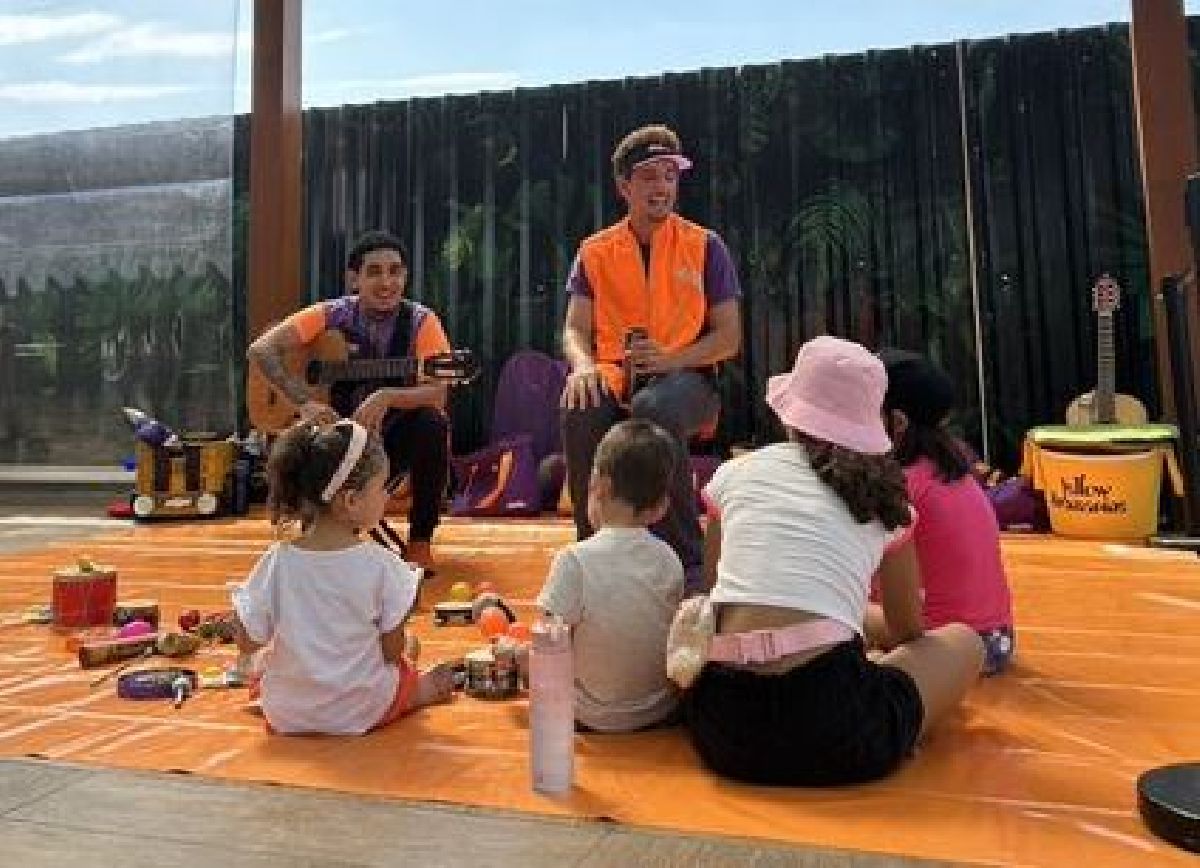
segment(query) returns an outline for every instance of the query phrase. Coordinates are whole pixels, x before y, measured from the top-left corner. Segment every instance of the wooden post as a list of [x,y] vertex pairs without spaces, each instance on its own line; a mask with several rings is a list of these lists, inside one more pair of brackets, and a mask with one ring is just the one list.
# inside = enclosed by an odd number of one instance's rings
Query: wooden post
[[266,327],[298,309],[304,301],[301,252],[303,199],[302,178],[301,39],[302,0],[254,0],[253,74],[250,134],[249,283],[247,305],[247,335],[250,340],[262,333]]
[[[1185,273],[1193,269],[1194,259],[1183,205],[1186,176],[1196,171],[1196,131],[1192,100],[1192,83],[1183,0],[1132,0],[1131,40],[1135,109],[1140,155],[1149,258],[1149,273],[1159,385],[1165,417],[1175,419],[1175,412],[1164,306],[1158,296],[1163,277],[1173,273]],[[1200,325],[1197,321],[1196,288],[1194,282],[1186,289],[1192,336],[1191,357],[1193,369],[1200,371]]]

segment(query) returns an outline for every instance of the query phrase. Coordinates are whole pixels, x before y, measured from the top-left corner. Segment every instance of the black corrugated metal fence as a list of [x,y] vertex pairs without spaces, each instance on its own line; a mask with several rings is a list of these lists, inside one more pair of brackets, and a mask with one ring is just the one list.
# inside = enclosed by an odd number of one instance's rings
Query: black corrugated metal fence
[[1024,429],[1060,418],[1071,397],[1095,384],[1095,341],[1088,288],[1099,273],[1110,272],[1125,287],[1126,303],[1118,317],[1118,386],[1156,407],[1142,213],[1133,126],[1128,28],[1110,27],[626,80],[307,111],[305,115],[306,249],[310,299],[340,294],[346,246],[359,231],[379,227],[399,233],[413,247],[412,294],[438,309],[455,344],[473,347],[487,363],[487,378],[455,399],[456,449],[470,448],[485,439],[496,373],[506,356],[524,346],[555,352],[565,301],[562,288],[577,242],[621,215],[607,161],[622,133],[645,122],[666,122],[678,131],[697,166],[682,183],[680,212],[721,232],[736,257],[744,287],[745,351],[724,373],[724,441],[770,437],[772,420],[761,400],[766,376],[787,368],[800,342],[822,332],[927,351],[954,373],[963,396],[962,424],[971,440],[1011,467]]

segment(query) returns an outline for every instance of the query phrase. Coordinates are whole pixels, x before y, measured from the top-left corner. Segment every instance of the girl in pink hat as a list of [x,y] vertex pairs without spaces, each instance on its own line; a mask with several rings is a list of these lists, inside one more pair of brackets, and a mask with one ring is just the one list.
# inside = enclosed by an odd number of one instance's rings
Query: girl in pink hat
[[[826,786],[874,780],[888,774],[910,753],[917,739],[955,707],[981,672],[984,648],[976,631],[957,623],[926,631],[922,623],[919,570],[911,539],[912,516],[900,467],[888,454],[892,446],[880,417],[887,380],[881,361],[856,343],[822,335],[801,346],[792,372],[771,378],[766,397],[788,433],[788,439],[723,464],[705,489],[711,509],[706,563],[716,624],[706,663],[688,693],[688,722],[694,743],[705,763],[721,775],[756,783]],[[871,577],[879,571],[882,609],[895,648],[875,662],[866,657],[863,635]]]

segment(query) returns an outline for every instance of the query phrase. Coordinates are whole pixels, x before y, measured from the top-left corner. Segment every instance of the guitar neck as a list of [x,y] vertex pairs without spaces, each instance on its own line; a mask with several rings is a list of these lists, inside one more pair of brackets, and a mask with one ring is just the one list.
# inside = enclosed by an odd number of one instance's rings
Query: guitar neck
[[1095,395],[1095,402],[1097,421],[1103,424],[1115,423],[1115,356],[1113,330],[1113,317],[1111,313],[1099,313],[1098,317],[1097,330],[1097,385]]
[[338,382],[382,381],[408,381],[413,379],[419,371],[420,360],[412,357],[398,357],[382,359],[359,359],[343,361],[324,361],[313,363],[309,369],[307,379],[312,385],[331,385]]

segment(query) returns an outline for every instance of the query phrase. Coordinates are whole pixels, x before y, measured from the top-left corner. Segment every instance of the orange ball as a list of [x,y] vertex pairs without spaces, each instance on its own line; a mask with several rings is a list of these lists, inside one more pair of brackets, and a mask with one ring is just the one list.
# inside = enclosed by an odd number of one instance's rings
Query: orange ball
[[505,634],[509,626],[509,621],[503,610],[495,606],[489,606],[480,613],[477,622],[484,637],[491,639]]
[[515,621],[507,626],[507,634],[508,636],[519,641],[525,642],[530,641],[531,637],[530,630],[527,624],[519,621]]

